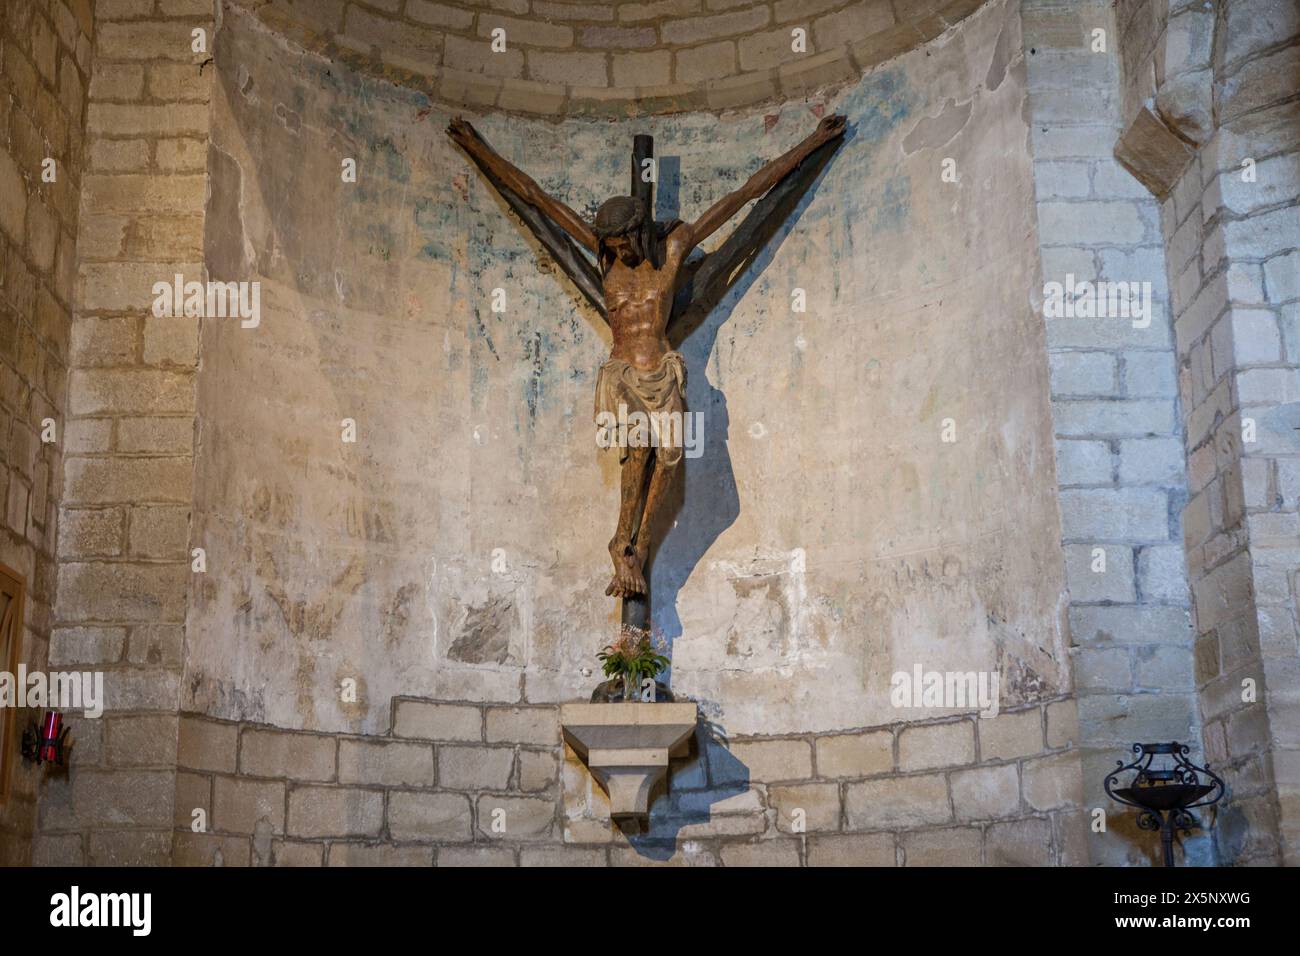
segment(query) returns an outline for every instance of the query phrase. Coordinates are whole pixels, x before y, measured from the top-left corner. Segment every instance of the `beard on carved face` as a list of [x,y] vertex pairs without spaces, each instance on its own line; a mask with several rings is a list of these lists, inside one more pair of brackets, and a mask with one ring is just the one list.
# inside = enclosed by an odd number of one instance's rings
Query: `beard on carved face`
[[618,236],[605,240],[606,247],[621,261],[629,267],[635,267],[643,258],[639,245],[638,238],[634,235],[629,236]]

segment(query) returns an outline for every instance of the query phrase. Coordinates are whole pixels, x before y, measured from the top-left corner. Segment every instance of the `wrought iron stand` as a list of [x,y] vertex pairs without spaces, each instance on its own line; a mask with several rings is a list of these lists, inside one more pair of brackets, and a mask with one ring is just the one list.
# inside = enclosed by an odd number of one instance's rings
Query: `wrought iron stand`
[[[1189,811],[1193,808],[1214,805],[1224,796],[1224,782],[1207,767],[1198,767],[1187,758],[1189,747],[1177,742],[1166,743],[1135,743],[1131,749],[1137,756],[1130,764],[1117,760],[1117,768],[1104,779],[1104,789],[1113,800],[1140,809],[1136,825],[1144,830],[1161,832],[1164,867],[1174,867],[1173,841],[1176,829],[1189,834],[1198,822]],[[1118,787],[1119,775],[1131,770],[1135,774],[1128,786]],[[1158,766],[1152,766],[1156,756],[1169,759]],[[1202,774],[1212,782],[1205,783]]]

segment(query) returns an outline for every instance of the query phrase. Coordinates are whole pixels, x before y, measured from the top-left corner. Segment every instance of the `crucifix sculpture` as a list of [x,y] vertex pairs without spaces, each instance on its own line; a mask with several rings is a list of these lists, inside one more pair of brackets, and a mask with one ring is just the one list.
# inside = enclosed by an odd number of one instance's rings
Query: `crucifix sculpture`
[[[846,118],[833,114],[822,119],[815,131],[787,153],[763,166],[738,189],[716,202],[695,222],[654,222],[653,138],[643,135],[634,136],[631,194],[604,201],[590,225],[565,203],[544,192],[533,179],[496,153],[470,124],[457,117],[448,126],[448,135],[462,148],[609,325],[613,336],[611,355],[598,372],[596,416],[617,414],[620,405],[649,417],[682,412],[686,372],[681,355],[671,346],[668,335],[701,320],[782,223],[843,139]],[[605,593],[622,599],[622,624],[648,630],[650,617],[647,564],[651,523],[660,510],[684,450],[671,440],[641,447],[620,447],[621,481],[619,519],[608,548],[614,571]],[[688,261],[689,253],[752,200],[760,202],[715,253]]]

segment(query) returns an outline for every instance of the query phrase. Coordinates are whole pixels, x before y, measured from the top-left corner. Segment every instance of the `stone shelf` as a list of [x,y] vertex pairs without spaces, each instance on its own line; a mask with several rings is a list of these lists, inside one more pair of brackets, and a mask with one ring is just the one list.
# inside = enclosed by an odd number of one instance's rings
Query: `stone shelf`
[[613,820],[622,827],[642,827],[648,820],[650,795],[656,785],[665,778],[671,758],[685,756],[697,722],[697,706],[694,702],[673,703],[619,702],[615,703],[574,703],[562,705],[560,714],[564,737],[609,795]]

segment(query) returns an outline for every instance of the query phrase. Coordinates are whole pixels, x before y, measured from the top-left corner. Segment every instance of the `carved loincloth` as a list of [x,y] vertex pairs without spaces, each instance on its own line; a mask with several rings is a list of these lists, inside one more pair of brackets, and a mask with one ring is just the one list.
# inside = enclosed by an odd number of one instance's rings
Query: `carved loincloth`
[[[608,413],[618,420],[620,404],[626,406],[626,415],[638,412],[651,416],[664,413],[676,413],[677,431],[659,434],[662,445],[654,445],[659,462],[672,467],[681,460],[683,452],[681,437],[685,367],[681,353],[670,351],[663,355],[655,369],[642,369],[620,359],[610,358],[600,368],[596,384],[595,409],[598,424],[601,413]],[[619,463],[626,461],[629,451],[626,444],[619,447]]]

